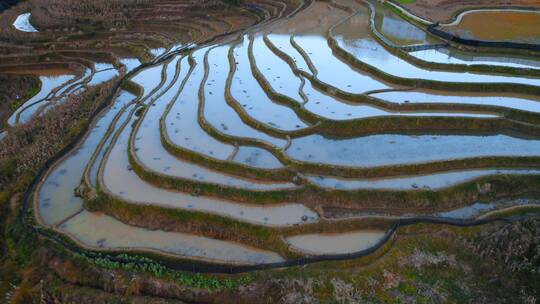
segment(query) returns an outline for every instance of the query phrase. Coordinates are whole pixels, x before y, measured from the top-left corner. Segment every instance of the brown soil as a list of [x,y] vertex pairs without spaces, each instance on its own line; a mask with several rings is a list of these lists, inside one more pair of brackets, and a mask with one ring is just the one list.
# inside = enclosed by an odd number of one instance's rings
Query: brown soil
[[448,28],[453,32],[458,34],[463,33],[466,37],[470,35],[472,38],[487,41],[507,41],[526,42],[540,40],[540,14],[524,12],[500,12],[495,11],[491,12],[481,12],[465,15],[458,25]]
[[[60,76],[68,74],[73,74],[74,71],[67,69],[62,68],[50,69],[33,69],[30,67],[26,68],[15,69],[8,69],[6,68],[1,71],[6,75],[0,75],[0,79],[18,77],[22,78],[26,76],[20,76],[23,75],[46,76]],[[27,76],[27,78],[29,77],[31,76]]]
[[449,21],[456,14],[465,9],[483,7],[506,7],[511,6],[528,7],[540,9],[540,1],[536,0],[417,0],[412,4],[402,5],[416,15],[434,22],[439,22],[443,23]]

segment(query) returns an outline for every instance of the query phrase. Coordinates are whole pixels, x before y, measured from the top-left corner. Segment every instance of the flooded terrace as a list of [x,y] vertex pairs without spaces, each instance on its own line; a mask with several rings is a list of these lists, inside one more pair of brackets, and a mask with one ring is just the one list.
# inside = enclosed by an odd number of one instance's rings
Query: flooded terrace
[[[190,47],[176,53],[175,47],[153,46],[146,51],[151,60],[125,56],[113,62],[97,61],[80,75],[41,76],[41,90],[20,107],[9,120],[12,125],[26,121],[44,104],[60,101],[63,92],[70,94],[130,73],[110,105],[96,117],[84,139],[48,171],[36,190],[34,211],[39,223],[88,250],[132,252],[163,255],[169,258],[227,265],[270,264],[316,256],[357,254],[376,247],[393,233],[396,219],[428,216],[440,221],[481,219],[487,213],[525,206],[519,198],[498,203],[499,196],[519,196],[537,188],[540,171],[540,116],[538,60],[535,56],[456,48],[456,44],[444,43],[422,27],[378,3],[344,0],[328,2],[316,1],[290,17],[279,18],[246,31]],[[523,39],[534,43],[534,30],[517,24],[512,37],[491,36],[478,26],[483,14],[498,14],[493,11],[465,13],[447,28],[459,27],[469,35],[492,40]]]

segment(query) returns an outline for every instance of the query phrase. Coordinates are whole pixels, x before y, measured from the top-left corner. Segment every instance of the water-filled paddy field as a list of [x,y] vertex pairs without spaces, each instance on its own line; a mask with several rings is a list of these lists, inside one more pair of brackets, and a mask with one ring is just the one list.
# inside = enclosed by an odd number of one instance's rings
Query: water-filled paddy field
[[[315,1],[296,13],[211,43],[190,45],[180,52],[162,48],[151,49],[152,61],[142,66],[137,58],[125,57],[115,62],[100,62],[80,68],[80,74],[40,75],[40,91],[18,108],[9,119],[9,125],[22,124],[62,102],[65,96],[121,76],[138,90],[119,89],[110,105],[96,117],[87,134],[74,149],[50,168],[37,186],[33,198],[36,222],[87,250],[136,252],[216,264],[250,265],[279,263],[301,257],[353,255],[384,243],[394,231],[396,219],[428,216],[437,220],[475,220],[495,211],[532,205],[525,202],[493,203],[499,199],[531,192],[540,186],[540,60],[529,53],[463,48],[443,40],[379,2],[343,0],[330,2]],[[499,10],[463,13],[451,24],[442,25],[449,30],[474,39],[538,43],[537,13]],[[502,23],[519,20],[510,33],[482,26],[484,19],[493,17]],[[21,15],[14,26],[22,31],[37,31],[29,22],[29,16]]]
[[534,43],[538,44],[540,41],[540,12],[534,11],[515,9],[502,10],[492,9],[481,9],[477,10],[466,11],[458,15],[451,23],[443,25],[445,30],[465,38],[472,38],[489,41],[508,41],[515,42]]

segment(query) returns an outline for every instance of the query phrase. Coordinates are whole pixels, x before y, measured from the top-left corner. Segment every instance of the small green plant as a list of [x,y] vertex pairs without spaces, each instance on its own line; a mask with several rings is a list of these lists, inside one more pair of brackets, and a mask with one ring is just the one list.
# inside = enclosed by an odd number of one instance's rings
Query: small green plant
[[[114,257],[104,254],[98,253],[92,256],[83,253],[74,254],[76,259],[91,263],[100,267],[110,269],[120,269],[129,271],[146,273],[159,278],[167,279],[186,287],[205,289],[210,292],[220,290],[235,290],[241,285],[249,283],[254,279],[248,275],[237,278],[221,278],[204,275],[197,273],[193,273],[174,271],[167,268],[161,264],[149,258],[135,255],[121,254]],[[117,261],[122,259],[122,262]]]
[[400,4],[405,4],[403,5],[415,3],[417,1],[415,0],[395,0]]

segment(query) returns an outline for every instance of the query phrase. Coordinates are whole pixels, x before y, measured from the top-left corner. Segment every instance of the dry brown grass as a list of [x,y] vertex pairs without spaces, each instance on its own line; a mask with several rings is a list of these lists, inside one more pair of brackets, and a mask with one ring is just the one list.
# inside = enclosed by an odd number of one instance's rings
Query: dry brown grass
[[67,27],[98,26],[108,27],[115,26],[125,26],[133,16],[136,8],[145,6],[149,4],[150,0],[32,0],[32,22],[41,29],[60,27]]
[[497,260],[503,263],[511,271],[521,271],[533,273],[538,277],[540,273],[540,219],[534,218],[514,223],[492,227],[491,229],[483,231],[476,236],[473,240],[469,240],[467,244],[474,252],[484,258],[489,258]]

